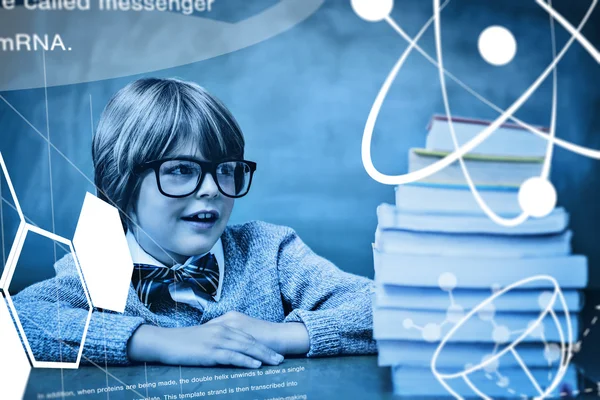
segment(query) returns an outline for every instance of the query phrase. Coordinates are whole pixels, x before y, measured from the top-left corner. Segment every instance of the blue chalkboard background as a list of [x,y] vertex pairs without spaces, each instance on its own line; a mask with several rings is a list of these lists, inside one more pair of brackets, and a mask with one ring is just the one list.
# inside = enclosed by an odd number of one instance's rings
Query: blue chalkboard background
[[[318,12],[291,30],[255,46],[209,60],[142,76],[174,77],[196,81],[223,100],[237,117],[247,139],[247,158],[257,161],[259,168],[250,194],[236,203],[231,223],[257,219],[293,227],[316,252],[328,258],[344,270],[373,277],[372,244],[376,223],[375,207],[382,202],[393,202],[394,188],[380,184],[369,178],[362,165],[360,148],[364,123],[379,88],[407,43],[385,23],[368,23],[355,16],[348,1],[328,0]],[[36,131],[8,105],[0,100],[0,147],[25,214],[40,227],[53,231],[50,186],[53,192],[55,233],[72,239],[85,191],[95,191],[83,174],[92,180],[91,145],[92,131],[106,102],[117,90],[141,75],[117,79],[48,89],[49,124],[47,128],[44,89],[3,92],[2,96],[40,132]],[[500,107],[507,108],[530,84],[552,60],[549,17],[532,1],[495,1],[455,0],[443,12],[442,30],[446,69]],[[381,172],[399,174],[407,171],[407,149],[424,145],[427,124],[432,114],[444,112],[437,69],[417,53],[413,53],[393,86],[376,127],[372,148],[374,164]],[[559,203],[570,211],[574,251],[589,256],[591,287],[600,287],[600,163],[556,148],[551,177],[558,191]],[[576,42],[558,67],[558,137],[586,146],[600,149],[600,67]],[[503,25],[511,30],[519,43],[515,60],[506,67],[493,67],[485,63],[477,51],[477,36],[489,25]],[[21,286],[52,273],[51,266],[39,265],[40,254],[53,251],[51,243],[41,240],[36,250],[24,251],[13,286],[17,291]],[[415,35],[432,13],[431,2],[416,0],[397,1],[392,17],[411,35]],[[551,109],[551,80],[546,81],[516,115],[532,124],[549,125]],[[495,119],[498,114],[450,81],[449,93],[455,115]],[[240,20],[275,3],[265,0],[239,7],[231,1],[223,3],[214,18]],[[556,7],[575,23],[583,17],[588,1],[556,1]],[[583,32],[593,43],[600,44],[600,15],[597,11]],[[430,55],[436,56],[431,29],[420,43]],[[50,181],[48,157],[47,130],[54,145],[72,164],[54,149],[50,150],[52,170]],[[557,25],[558,47],[562,47],[569,36]],[[9,227],[11,209],[4,206],[4,216]]]

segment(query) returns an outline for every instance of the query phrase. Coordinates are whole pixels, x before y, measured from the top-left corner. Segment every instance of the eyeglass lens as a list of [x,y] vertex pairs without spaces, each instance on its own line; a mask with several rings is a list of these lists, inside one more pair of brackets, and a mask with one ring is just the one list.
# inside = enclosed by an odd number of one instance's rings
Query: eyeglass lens
[[[163,191],[169,195],[178,196],[188,195],[194,192],[202,175],[202,169],[201,165],[193,161],[179,160],[171,160],[163,163],[159,170],[159,175],[160,185]],[[230,196],[239,196],[245,194],[248,190],[250,182],[251,172],[249,165],[241,161],[230,161],[219,163],[216,168],[216,182],[222,192]]]

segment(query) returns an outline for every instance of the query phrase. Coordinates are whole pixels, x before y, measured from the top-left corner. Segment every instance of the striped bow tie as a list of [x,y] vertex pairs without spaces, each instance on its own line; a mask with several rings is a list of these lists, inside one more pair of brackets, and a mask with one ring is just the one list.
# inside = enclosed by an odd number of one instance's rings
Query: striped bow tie
[[159,266],[144,264],[134,264],[134,272],[132,278],[133,285],[141,301],[148,307],[155,301],[169,294],[168,286],[172,283],[177,282],[186,282],[192,285],[199,290],[212,296],[215,296],[217,290],[219,279],[219,270],[217,261],[215,257],[211,252],[201,257],[194,259],[188,264],[179,264],[169,268],[165,266]]

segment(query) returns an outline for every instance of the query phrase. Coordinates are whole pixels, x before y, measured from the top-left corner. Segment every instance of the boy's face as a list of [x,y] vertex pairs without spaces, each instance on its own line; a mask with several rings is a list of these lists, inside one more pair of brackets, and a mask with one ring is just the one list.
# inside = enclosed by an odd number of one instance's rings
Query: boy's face
[[[138,232],[133,231],[142,248],[156,259],[168,266],[178,263],[184,263],[189,257],[209,252],[225,229],[233,208],[234,200],[221,194],[211,174],[206,174],[201,186],[195,193],[183,198],[172,198],[162,195],[158,188],[154,171],[149,170],[144,176],[141,183],[138,196],[134,203],[134,210],[132,218],[139,227]],[[214,223],[208,224],[200,224],[185,218],[200,212],[216,212],[218,217]],[[179,152],[168,157],[181,156],[194,157],[203,159],[200,155],[194,152]]]

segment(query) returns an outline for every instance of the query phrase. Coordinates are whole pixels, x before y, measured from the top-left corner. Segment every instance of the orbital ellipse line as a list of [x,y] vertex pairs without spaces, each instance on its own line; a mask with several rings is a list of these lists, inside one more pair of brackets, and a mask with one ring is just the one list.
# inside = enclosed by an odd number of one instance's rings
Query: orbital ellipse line
[[[524,213],[515,218],[509,219],[500,217],[490,209],[480,196],[462,162],[462,157],[480,144],[488,137],[501,125],[509,119],[513,119],[520,125],[534,134],[548,141],[548,148],[541,178],[548,179],[553,145],[557,145],[590,158],[600,159],[600,151],[581,146],[559,139],[555,137],[556,104],[557,100],[556,87],[556,66],[576,39],[581,42],[578,35],[573,34],[551,63],[529,88],[507,109],[503,111],[501,115],[475,137],[458,148],[456,141],[447,96],[444,77],[443,59],[441,55],[440,12],[449,1],[440,6],[440,0],[434,0],[434,15],[422,28],[414,39],[405,34],[395,23],[389,15],[384,18],[398,33],[408,41],[409,45],[392,69],[381,88],[371,108],[363,133],[361,151],[363,164],[368,174],[375,180],[383,184],[394,185],[411,183],[427,177],[437,172],[458,160],[476,200],[486,215],[499,224],[506,226],[517,226],[526,220],[530,214]],[[377,170],[372,163],[370,147],[374,129],[380,110],[392,84],[411,51],[416,48],[423,53],[417,42],[433,21],[435,24],[436,50],[438,54],[438,67],[446,111],[450,124],[450,128],[456,150],[452,153],[423,169],[400,175],[386,175]],[[551,129],[549,135],[536,128],[517,120],[513,115],[531,96],[548,76],[550,72],[554,72]],[[575,31],[580,32],[596,6],[598,0],[594,0]],[[552,31],[553,41],[554,45],[554,31]]]

